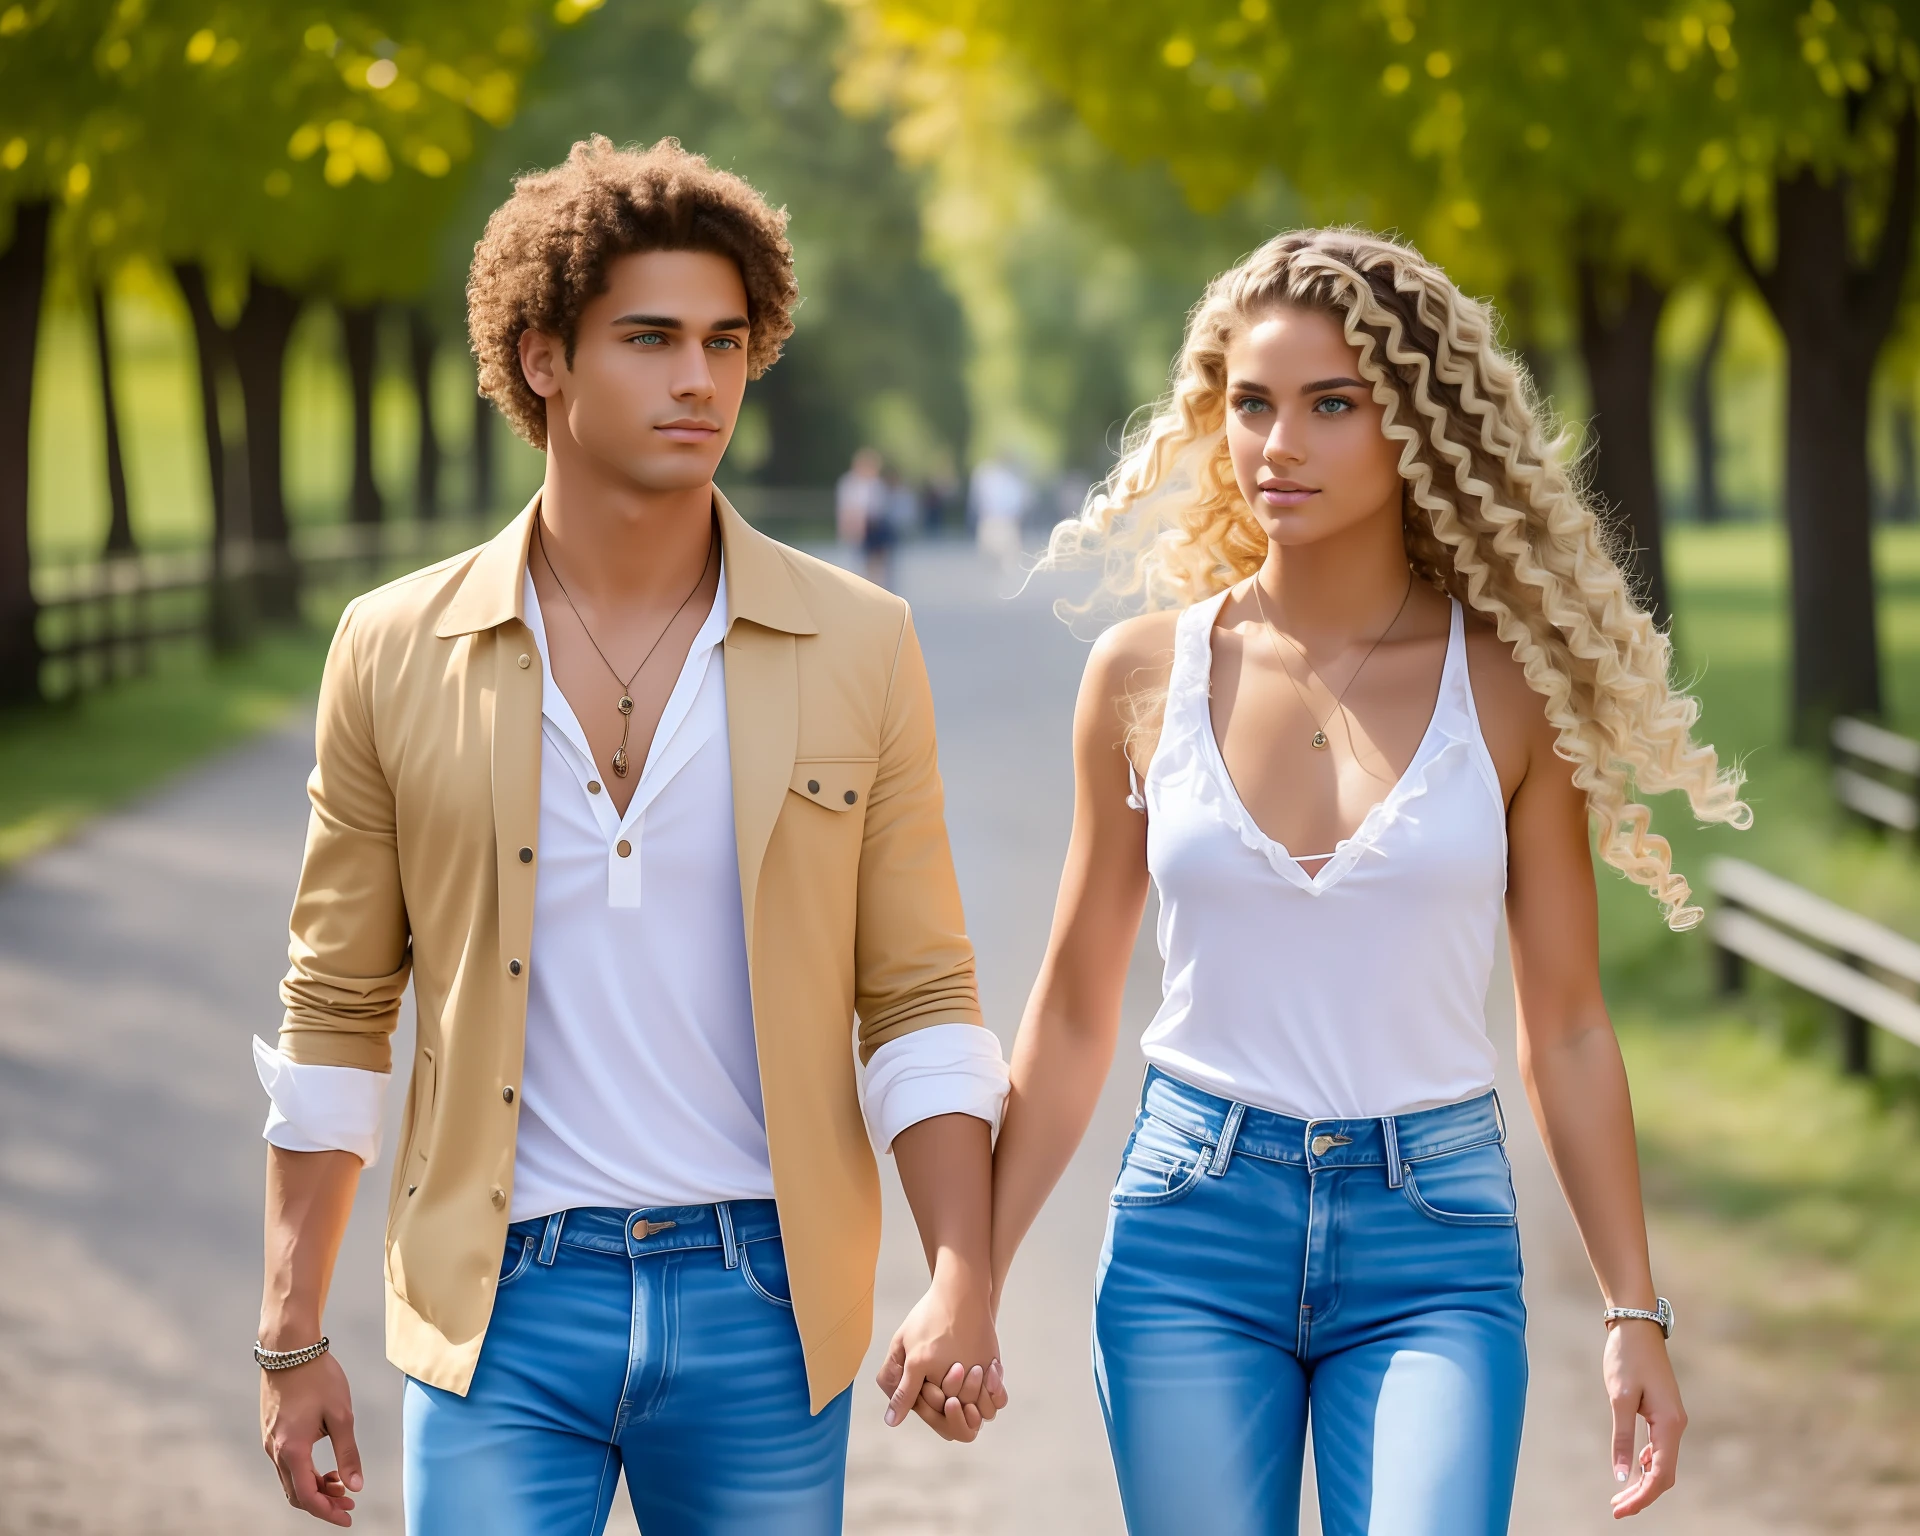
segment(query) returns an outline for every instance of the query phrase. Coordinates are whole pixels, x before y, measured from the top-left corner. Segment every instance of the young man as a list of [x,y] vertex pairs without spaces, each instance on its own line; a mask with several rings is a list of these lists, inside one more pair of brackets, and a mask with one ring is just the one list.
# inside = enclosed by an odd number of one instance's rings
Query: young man
[[[1004,1403],[988,1295],[990,1139],[1006,1084],[997,1044],[982,1026],[942,812],[929,685],[904,604],[751,530],[712,486],[748,381],[777,358],[796,298],[782,213],[669,140],[642,154],[593,139],[555,170],[523,178],[478,245],[468,295],[482,388],[548,460],[544,487],[491,543],[361,598],[344,615],[322,681],[309,839],[295,908],[279,1050],[255,1047],[270,1096],[266,1287],[260,1329],[263,1437],[292,1504],[344,1526],[361,1480],[346,1379],[321,1346],[323,1299],[360,1170],[375,1160],[393,1024],[411,974],[419,1032],[389,1206],[388,1355],[405,1373],[406,1507],[412,1536],[599,1532],[621,1469],[648,1535],[839,1531],[851,1381],[869,1341],[880,1202],[872,1144],[892,1149],[934,1271],[931,1288],[894,1337],[888,1423],[911,1411],[961,1440]],[[338,1470],[316,1472],[311,1448],[331,1437]]]

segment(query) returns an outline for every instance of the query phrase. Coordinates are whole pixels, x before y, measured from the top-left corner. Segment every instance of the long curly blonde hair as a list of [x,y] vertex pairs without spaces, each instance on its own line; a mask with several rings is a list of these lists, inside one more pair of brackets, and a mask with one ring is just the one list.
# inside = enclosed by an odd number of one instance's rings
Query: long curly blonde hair
[[1753,815],[1738,796],[1743,776],[1692,735],[1699,703],[1671,681],[1672,646],[1630,590],[1597,509],[1576,481],[1568,438],[1553,432],[1523,370],[1500,349],[1490,308],[1463,295],[1442,271],[1409,246],[1347,228],[1280,234],[1212,282],[1190,316],[1171,391],[1128,441],[1123,457],[1078,518],[1055,528],[1046,564],[1102,560],[1107,594],[1151,609],[1185,606],[1251,575],[1267,557],[1267,537],[1237,488],[1225,438],[1226,351],[1234,334],[1280,305],[1324,312],[1341,324],[1400,454],[1407,558],[1417,575],[1490,617],[1538,694],[1595,820],[1603,859],[1652,892],[1672,929],[1691,928],[1703,915],[1636,795],[1683,790],[1699,820],[1748,827]]

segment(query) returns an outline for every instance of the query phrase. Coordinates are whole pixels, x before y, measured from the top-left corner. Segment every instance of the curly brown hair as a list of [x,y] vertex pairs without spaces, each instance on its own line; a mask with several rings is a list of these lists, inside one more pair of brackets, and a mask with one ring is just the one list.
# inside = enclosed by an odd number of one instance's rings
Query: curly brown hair
[[774,209],[746,182],[666,138],[646,149],[616,147],[602,135],[575,144],[563,165],[517,177],[511,198],[493,213],[477,246],[467,285],[469,337],[478,364],[479,388],[535,448],[546,449],[546,402],[530,388],[521,370],[518,349],[521,335],[530,328],[564,338],[570,364],[580,311],[605,289],[607,265],[619,256],[655,250],[693,250],[729,257],[741,271],[748,298],[748,373],[756,379],[779,357],[798,299],[784,209]]

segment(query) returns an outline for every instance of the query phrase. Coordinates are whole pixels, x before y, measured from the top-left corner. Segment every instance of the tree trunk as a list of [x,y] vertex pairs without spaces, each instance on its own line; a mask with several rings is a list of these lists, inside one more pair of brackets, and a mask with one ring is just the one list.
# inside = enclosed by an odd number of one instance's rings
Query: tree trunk
[[1592,461],[1592,490],[1618,524],[1622,562],[1637,600],[1665,627],[1671,619],[1663,556],[1662,524],[1654,445],[1653,394],[1657,329],[1667,292],[1639,268],[1615,279],[1584,260],[1579,267],[1580,344],[1589,381],[1593,418],[1589,429],[1598,438]]
[[440,514],[440,476],[442,456],[434,415],[434,367],[438,352],[438,336],[425,310],[417,306],[409,310],[409,350],[418,418],[415,500],[416,517],[424,521],[436,520]]
[[195,340],[211,507],[210,557],[211,571],[207,620],[210,641],[217,652],[231,651],[245,642],[251,629],[252,602],[248,584],[231,577],[230,556],[238,524],[244,524],[245,463],[225,440],[220,411],[221,378],[233,366],[227,332],[219,325],[212,308],[204,271],[197,263],[177,263],[172,269],[189,313]]
[[1899,121],[1889,203],[1877,251],[1864,262],[1855,257],[1851,235],[1851,188],[1843,177],[1824,184],[1810,168],[1776,183],[1776,260],[1770,272],[1757,270],[1737,225],[1730,228],[1731,239],[1783,332],[1788,350],[1786,499],[1793,636],[1791,718],[1794,740],[1807,748],[1822,744],[1830,720],[1838,714],[1878,715],[1882,705],[1871,536],[1871,490],[1867,426],[1873,365],[1895,322],[1906,273],[1915,209],[1915,118],[1910,105]]
[[373,470],[373,400],[376,368],[379,311],[376,305],[342,308],[340,314],[352,400],[353,439],[352,450],[352,478],[349,507],[349,519],[356,524],[377,525],[382,521],[384,508]]
[[0,416],[0,705],[39,701],[41,653],[37,635],[37,607],[32,590],[29,527],[29,448],[35,355],[45,281],[50,205],[45,202],[15,204],[13,242],[0,256]]
[[1889,521],[1909,525],[1920,518],[1920,444],[1916,443],[1915,402],[1909,398],[1895,402],[1892,422],[1898,477],[1888,511]]
[[299,295],[255,275],[250,283],[248,298],[231,336],[231,347],[245,400],[249,531],[254,559],[254,589],[261,617],[292,624],[299,620],[299,574],[292,555],[283,481],[284,372],[287,347],[302,307]]
[[1696,362],[1689,394],[1689,413],[1695,470],[1695,514],[1703,525],[1723,522],[1726,511],[1720,493],[1714,413],[1714,374],[1723,348],[1731,304],[1730,297],[1723,294],[1718,300],[1714,321]]
[[496,428],[496,411],[491,401],[485,395],[475,392],[471,450],[473,476],[472,491],[472,510],[477,517],[486,517],[493,512],[497,493],[495,469],[494,439]]
[[94,285],[92,296],[110,509],[110,521],[104,547],[107,556],[130,554],[136,549],[130,519],[130,507],[114,388],[112,354],[105,280]]

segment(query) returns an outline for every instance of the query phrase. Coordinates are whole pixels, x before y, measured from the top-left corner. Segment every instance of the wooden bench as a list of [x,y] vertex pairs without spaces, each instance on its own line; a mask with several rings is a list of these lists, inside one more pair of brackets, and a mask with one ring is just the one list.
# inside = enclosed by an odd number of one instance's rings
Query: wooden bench
[[1851,811],[1886,828],[1911,835],[1920,830],[1920,743],[1871,723],[1850,717],[1838,717],[1831,726],[1831,743],[1835,761],[1831,777],[1835,798]]
[[1745,964],[1752,963],[1833,1004],[1839,1013],[1845,1070],[1863,1075],[1871,1071],[1870,1026],[1878,1026],[1920,1046],[1920,1002],[1890,982],[1920,987],[1920,945],[1865,917],[1746,862],[1722,857],[1711,864],[1708,879],[1719,900],[1708,927],[1718,955],[1720,989],[1729,994],[1742,989]]

